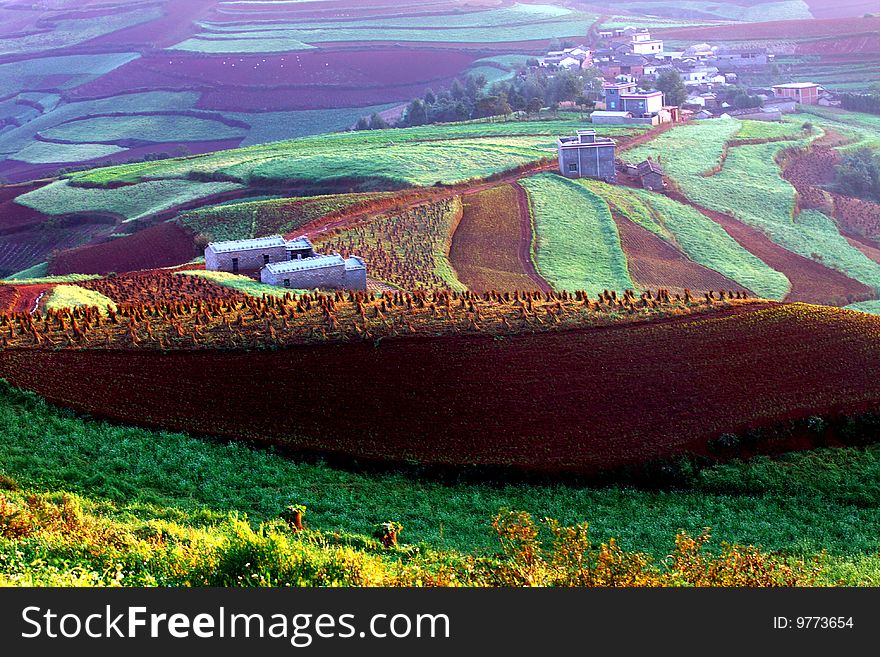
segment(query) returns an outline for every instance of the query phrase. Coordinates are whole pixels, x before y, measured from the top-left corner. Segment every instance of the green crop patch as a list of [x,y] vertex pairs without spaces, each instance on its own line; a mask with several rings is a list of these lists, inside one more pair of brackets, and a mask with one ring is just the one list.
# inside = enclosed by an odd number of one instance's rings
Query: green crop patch
[[137,219],[190,202],[222,193],[240,189],[241,185],[223,182],[205,183],[187,180],[167,180],[153,181],[109,189],[78,187],[71,185],[68,181],[60,180],[17,197],[16,202],[49,215],[61,215],[94,212],[102,212],[116,215],[126,220]]
[[241,126],[231,126],[217,120],[186,115],[166,114],[136,114],[92,117],[77,119],[58,125],[41,132],[39,136],[52,141],[82,143],[108,143],[132,140],[157,143],[210,141],[242,138],[248,129]]
[[602,198],[580,185],[552,174],[543,174],[521,180],[529,195],[536,237],[535,260],[539,273],[557,290],[584,290],[591,294],[596,294],[604,290],[619,290],[636,288],[628,273],[626,257],[621,247],[619,234],[607,204]]

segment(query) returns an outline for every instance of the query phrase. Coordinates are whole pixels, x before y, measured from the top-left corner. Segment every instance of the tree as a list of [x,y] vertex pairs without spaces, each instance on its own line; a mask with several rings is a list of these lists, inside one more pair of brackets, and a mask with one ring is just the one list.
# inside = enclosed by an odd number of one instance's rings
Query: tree
[[840,193],[847,195],[876,200],[880,200],[880,159],[870,149],[864,148],[846,156],[836,168],[835,186]]
[[355,125],[355,130],[361,131],[362,130],[369,130],[369,125],[368,121],[366,117],[360,117]]
[[373,113],[370,119],[369,125],[369,129],[374,130],[385,129],[389,127],[388,123],[384,119],[379,113]]
[[424,96],[424,100],[427,105],[433,105],[437,102],[437,98],[432,89],[428,89]]
[[681,78],[678,72],[674,70],[669,70],[661,73],[658,77],[655,84],[655,88],[664,93],[664,100],[665,104],[678,106],[684,103],[688,96],[688,91]]
[[463,99],[465,95],[465,91],[463,86],[459,79],[454,79],[451,85],[450,89],[450,93],[453,99],[458,100]]
[[405,121],[407,125],[412,126],[424,125],[424,124],[428,123],[428,115],[424,104],[421,99],[414,99],[408,106],[405,113]]
[[526,110],[528,114],[532,114],[540,112],[543,107],[543,100],[538,97],[533,97],[527,102]]

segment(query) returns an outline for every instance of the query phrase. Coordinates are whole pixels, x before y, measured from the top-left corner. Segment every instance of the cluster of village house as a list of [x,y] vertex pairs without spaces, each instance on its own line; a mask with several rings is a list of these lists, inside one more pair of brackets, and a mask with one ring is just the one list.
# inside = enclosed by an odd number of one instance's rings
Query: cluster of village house
[[[840,104],[835,95],[817,84],[806,82],[782,84],[750,90],[764,101],[761,108],[735,109],[718,97],[718,90],[737,83],[740,75],[765,69],[774,62],[774,55],[765,48],[750,45],[731,48],[714,46],[704,43],[691,45],[683,51],[667,51],[662,40],[653,38],[649,30],[644,28],[627,27],[622,29],[599,31],[600,47],[579,46],[550,52],[538,61],[541,67],[572,70],[596,67],[605,79],[604,100],[600,100],[591,118],[596,124],[647,123],[655,125],[689,118],[704,119],[727,115],[760,120],[780,120],[782,114],[795,111],[797,103],[827,105]],[[656,80],[664,71],[676,70],[689,91],[688,99],[679,107],[665,106],[660,92],[646,92],[638,90],[638,81]]]
[[[774,85],[770,88],[749,90],[764,102],[760,108],[735,109],[719,98],[716,92],[721,88],[737,83],[739,74],[748,71],[758,71],[772,64],[774,55],[759,47],[721,48],[707,44],[695,44],[680,52],[666,51],[662,40],[652,38],[649,29],[628,28],[600,31],[599,38],[603,46],[594,50],[581,46],[550,52],[538,64],[546,68],[572,70],[596,67],[604,78],[601,98],[591,116],[592,124],[639,124],[656,125],[692,119],[699,120],[730,116],[744,119],[781,120],[783,114],[795,112],[798,104],[837,105],[836,97],[817,84],[805,82]],[[647,189],[662,189],[665,185],[661,163],[647,160],[636,165],[623,163],[615,159],[615,143],[612,139],[598,136],[595,130],[578,130],[577,135],[558,138],[557,147],[560,173],[568,177],[585,177],[614,182],[620,172],[638,181]],[[645,79],[654,80],[665,71],[676,70],[689,92],[686,102],[679,106],[665,105],[663,92],[640,89],[640,83]]]
[[258,275],[262,283],[293,289],[334,289],[367,290],[367,277],[365,261],[356,256],[345,258],[338,254],[317,254],[307,236],[288,241],[279,234],[260,238],[215,242],[209,243],[205,251],[205,269],[254,276]]

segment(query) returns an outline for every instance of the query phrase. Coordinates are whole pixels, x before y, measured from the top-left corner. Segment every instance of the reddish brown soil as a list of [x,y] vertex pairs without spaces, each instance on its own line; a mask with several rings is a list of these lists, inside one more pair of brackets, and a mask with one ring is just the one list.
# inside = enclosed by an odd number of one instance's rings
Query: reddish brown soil
[[585,472],[693,452],[706,453],[706,442],[718,435],[810,416],[860,412],[880,405],[880,318],[838,309],[800,305],[739,306],[710,315],[599,329],[508,336],[503,340],[481,337],[388,339],[380,344],[357,342],[258,352],[58,351],[7,350],[0,352],[0,375],[63,406],[128,423],[278,444],[295,449],[341,454],[359,458],[454,465],[473,464],[507,466],[536,471]]
[[110,241],[61,252],[50,262],[50,274],[61,275],[72,273],[101,274],[167,267],[189,261],[199,255],[193,241],[193,234],[176,223],[165,222],[125,237],[115,238]]
[[791,283],[791,290],[785,300],[840,306],[855,302],[874,298],[874,291],[869,287],[821,264],[793,253],[775,244],[760,231],[744,224],[728,215],[699,206],[677,192],[667,192],[669,196],[681,202],[691,205],[721,225],[737,242],[772,268],[786,275]]
[[629,272],[635,283],[642,289],[667,288],[673,293],[683,293],[684,289],[697,290],[718,290],[749,291],[725,276],[692,261],[670,244],[628,219],[612,212],[619,231],[622,246],[627,257]]
[[516,184],[505,184],[465,196],[462,200],[464,214],[452,238],[449,257],[460,281],[473,291],[481,292],[488,290],[508,291],[538,289],[544,291],[549,289],[545,281],[538,276],[530,259],[532,232],[528,203],[522,190]]
[[10,285],[0,285],[0,312],[11,312],[15,310],[17,304],[18,292],[14,286]]
[[876,13],[878,8],[876,0],[836,0],[834,3],[827,0],[805,0],[813,16],[818,19],[860,17],[867,13]]
[[845,239],[853,246],[858,249],[869,258],[875,262],[880,263],[880,245],[873,243],[866,239],[855,236],[845,236]]
[[39,299],[41,304],[45,297],[51,290],[53,286],[49,285],[26,285],[24,286],[16,286],[17,296],[15,303],[12,308],[12,312],[23,312],[32,313],[37,305]]
[[[170,270],[146,271],[132,272],[109,278],[80,282],[79,286],[100,292],[119,305],[148,304],[152,305],[199,302],[220,299],[242,299],[243,295],[229,288],[221,286],[198,276],[176,275],[172,272],[191,267],[180,267]],[[192,269],[203,269],[203,266],[193,266]]]
[[[880,28],[880,18],[834,18],[823,20],[797,20],[748,23],[720,26],[686,27],[656,30],[660,38],[689,40],[695,43],[719,40],[752,40],[769,39],[773,40],[788,39],[816,38],[820,37],[876,33]],[[820,3],[826,0],[815,0]]]

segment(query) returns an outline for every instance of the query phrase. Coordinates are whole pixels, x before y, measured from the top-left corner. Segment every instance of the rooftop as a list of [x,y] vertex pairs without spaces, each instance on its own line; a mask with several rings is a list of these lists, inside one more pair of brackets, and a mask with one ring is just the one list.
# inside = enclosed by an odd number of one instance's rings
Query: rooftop
[[780,88],[789,89],[802,89],[807,88],[818,87],[819,85],[815,83],[803,82],[796,83],[789,83],[773,85],[774,89]]
[[255,250],[276,247],[284,247],[286,243],[283,237],[279,235],[272,235],[264,237],[249,239],[214,242],[209,243],[208,248],[210,248],[216,253],[224,253],[238,251]]
[[312,244],[310,240],[307,236],[302,236],[292,240],[287,240],[285,244],[288,250],[295,250],[311,248]]
[[268,264],[264,266],[271,274],[281,274],[344,265],[345,262],[341,255],[336,254],[332,255],[318,255],[313,257]]

